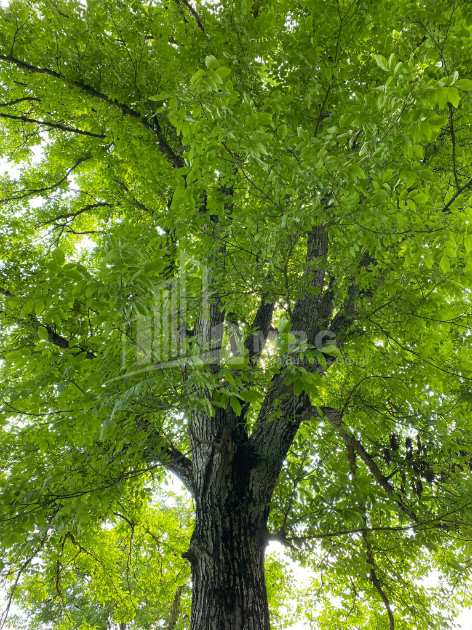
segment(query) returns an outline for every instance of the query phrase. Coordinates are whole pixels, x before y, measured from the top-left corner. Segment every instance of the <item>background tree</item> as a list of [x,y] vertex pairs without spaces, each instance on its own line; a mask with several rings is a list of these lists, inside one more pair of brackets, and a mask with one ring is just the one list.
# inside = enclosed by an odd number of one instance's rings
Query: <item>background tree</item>
[[108,630],[112,628],[150,630],[159,627],[169,630],[179,630],[188,626],[190,602],[188,585],[189,567],[180,555],[187,549],[191,522],[189,508],[165,493],[155,495],[155,500],[168,505],[159,509],[149,509],[139,495],[134,494],[127,499],[122,498],[120,507],[113,511],[105,527],[98,526],[79,533],[67,531],[62,536],[50,537],[41,554],[41,562],[36,564],[13,595],[17,608],[27,613],[24,619],[18,616],[10,618],[8,626],[13,628],[73,630],[93,628]]
[[[13,577],[12,593],[53,539],[88,531],[109,520],[122,498],[146,487],[170,471],[181,478],[195,502],[195,526],[186,556],[192,571],[192,630],[257,630],[270,628],[264,569],[264,548],[271,537],[285,543],[320,575],[306,614],[321,627],[445,628],[470,574],[471,460],[469,299],[472,273],[470,111],[472,5],[467,1],[311,0],[283,2],[91,1],[10,2],[0,15],[1,151],[20,170],[1,178],[2,476],[4,574]],[[439,570],[438,587],[427,589],[420,580]]]

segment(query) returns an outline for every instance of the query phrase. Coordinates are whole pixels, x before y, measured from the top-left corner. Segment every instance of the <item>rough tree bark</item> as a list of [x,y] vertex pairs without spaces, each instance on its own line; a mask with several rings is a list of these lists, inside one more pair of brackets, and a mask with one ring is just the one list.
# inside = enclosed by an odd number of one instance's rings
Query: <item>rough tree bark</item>
[[264,557],[268,511],[268,505],[261,502],[261,494],[259,485],[253,474],[256,468],[257,459],[236,414],[231,410],[220,410],[213,419],[202,413],[193,420],[190,431],[193,456],[194,494],[196,506],[196,524],[189,549],[185,555],[192,565],[193,596],[191,628],[201,630],[267,630],[270,626],[264,571]]
[[[240,500],[238,496],[239,489],[237,483],[199,499],[196,526],[190,549],[186,554],[192,565],[193,592],[191,626],[192,630],[213,630],[217,628],[224,630],[269,630],[270,624],[264,570],[265,529],[267,514],[257,506]],[[219,475],[218,470],[214,468],[208,484],[219,483],[216,479]]]

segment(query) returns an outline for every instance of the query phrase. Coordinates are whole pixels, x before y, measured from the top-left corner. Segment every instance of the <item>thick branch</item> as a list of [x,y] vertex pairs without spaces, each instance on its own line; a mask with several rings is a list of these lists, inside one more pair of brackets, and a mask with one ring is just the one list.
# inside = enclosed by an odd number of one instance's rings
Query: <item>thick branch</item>
[[0,102],[0,107],[6,107],[14,105],[23,102],[40,102],[40,99],[36,97],[22,97],[12,101],[1,103]]
[[258,308],[244,345],[248,352],[251,360],[255,361],[262,351],[267,337],[271,327],[272,317],[275,306],[273,302],[266,302],[265,297],[263,296]]
[[21,116],[3,113],[0,113],[0,118],[5,118],[27,123],[31,123],[52,128],[58,129],[64,131],[88,136],[98,138],[104,139],[106,137],[105,134],[99,134],[76,128],[67,126],[63,124],[59,123],[55,123],[47,121],[38,120],[33,118],[29,118],[25,116]]
[[[385,491],[390,496],[394,499],[404,513],[408,515],[414,522],[418,521],[416,515],[406,506],[398,495],[395,489],[384,475],[372,457],[365,449],[361,442],[348,432],[341,415],[336,409],[324,407],[322,409],[323,417],[327,419],[330,423],[336,429],[348,448],[353,450],[360,458],[369,470],[376,481]],[[308,419],[309,416],[321,417],[316,408],[313,408],[305,413],[304,419]]]
[[152,462],[157,462],[166,468],[178,477],[191,494],[194,494],[194,480],[192,468],[192,461],[179,451],[163,433],[154,427],[143,417],[137,416],[135,420],[138,426],[151,434],[154,433],[159,439],[157,444],[153,448],[152,443],[143,454],[143,458],[147,463]]
[[175,593],[171,611],[168,625],[167,630],[175,630],[178,620],[180,609],[180,602],[183,589],[183,586],[179,586]]
[[322,315],[320,309],[323,299],[322,291],[325,277],[324,260],[319,264],[316,264],[317,259],[326,259],[328,248],[328,235],[326,227],[322,226],[315,226],[308,235],[306,258],[306,269],[303,275],[305,283],[302,296],[296,301],[293,312],[292,323],[293,329],[297,331],[303,331],[307,336],[308,343],[313,344],[322,324],[320,320]]
[[[29,316],[28,320],[22,320],[23,323],[28,323],[37,331],[41,327],[45,328],[48,334],[48,341],[49,341],[58,347],[65,349],[70,349],[70,342],[55,331],[49,324],[41,323],[37,318],[33,316]],[[78,348],[77,354],[85,353],[87,359],[93,359],[97,356],[91,351],[80,347],[74,344],[72,347]]]
[[160,463],[179,478],[192,495],[194,492],[194,483],[191,460],[189,459],[177,449],[171,445],[167,447],[155,456],[155,460]]
[[128,187],[122,182],[116,179],[112,180],[123,189],[129,196],[132,201],[138,208],[151,215],[154,215],[154,211],[145,206],[145,205],[130,194],[130,191]]
[[276,376],[262,405],[257,421],[257,425],[249,439],[249,447],[253,450],[258,462],[255,469],[255,482],[260,489],[261,495],[260,499],[262,503],[268,502],[271,496],[284,461],[302,421],[304,412],[310,405],[309,396],[304,392],[299,396],[295,396],[292,385],[285,385],[285,374],[281,373]]
[[456,188],[458,190],[460,190],[460,185],[457,172],[456,147],[456,141],[454,123],[453,107],[451,103],[448,103],[449,109],[449,119],[451,139],[452,149],[452,161],[453,171]]
[[187,8],[193,16],[198,27],[202,32],[203,33],[205,32],[200,18],[197,12],[191,5],[188,1],[189,0],[175,0],[176,4],[178,5],[182,2]]
[[139,121],[143,127],[157,136],[159,149],[174,168],[180,168],[184,166],[184,160],[171,149],[164,136],[158,124],[155,127],[150,124],[147,119],[127,105],[119,102],[100,92],[94,88],[80,81],[70,79],[58,72],[47,68],[37,67],[16,58],[10,55],[0,55],[0,61],[4,61],[15,65],[22,70],[36,74],[43,74],[57,79],[66,84],[74,86],[83,92],[104,102],[119,109],[122,113]]
[[472,186],[472,177],[468,182],[458,189],[457,191],[442,209],[442,212],[446,213],[450,213],[450,208],[451,206],[458,197],[464,192]]
[[367,563],[370,567],[370,578],[374,587],[380,595],[386,609],[389,620],[389,624],[390,630],[395,630],[395,622],[390,602],[384,590],[381,582],[377,575],[373,550],[367,535],[367,533],[364,529],[362,536],[366,547]]
[[[30,326],[36,331],[41,327],[45,328],[48,334],[48,340],[55,345],[66,350],[70,348],[70,342],[59,334],[48,324],[40,322],[34,315],[30,315],[27,319],[18,319],[17,323],[20,324]],[[75,345],[72,347],[78,348],[78,354],[86,352],[86,359],[91,359],[96,358],[96,355],[91,351],[81,348]],[[0,286],[0,294],[9,297],[13,297],[13,294],[8,290]]]
[[112,207],[112,204],[104,202],[99,202],[87,205],[83,208],[75,212],[72,212],[60,215],[50,220],[44,222],[40,225],[48,225],[56,222],[61,219],[65,219],[66,220],[71,218],[75,218],[85,212],[89,210],[101,207]]
[[359,294],[359,288],[356,283],[352,283],[348,289],[347,297],[336,315],[331,322],[329,327],[331,332],[340,337],[340,342],[344,341],[343,337],[345,336],[349,328],[353,323],[356,310],[355,307],[356,300]]

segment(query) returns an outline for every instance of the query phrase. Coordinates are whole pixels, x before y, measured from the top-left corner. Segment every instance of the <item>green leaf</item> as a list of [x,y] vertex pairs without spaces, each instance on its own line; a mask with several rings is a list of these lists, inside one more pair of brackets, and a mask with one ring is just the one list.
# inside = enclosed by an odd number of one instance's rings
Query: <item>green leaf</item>
[[222,67],[217,68],[215,72],[220,78],[223,82],[231,73],[231,69],[227,67],[223,66],[220,66]]
[[34,306],[35,308],[35,304],[34,300],[28,300],[23,306],[21,310],[21,317],[25,317],[33,312]]
[[218,68],[219,64],[219,63],[216,58],[212,55],[208,55],[205,59],[205,64],[209,69],[213,69]]
[[472,80],[470,79],[460,79],[454,83],[454,87],[455,87],[461,90],[468,91],[472,91]]
[[283,315],[280,320],[278,326],[278,330],[280,333],[284,333],[290,330],[291,325],[290,322],[285,315]]
[[193,74],[190,80],[191,85],[195,85],[197,83],[202,80],[202,79],[205,75],[205,70],[201,69],[200,69],[194,74]]
[[450,270],[450,261],[449,257],[445,254],[441,257],[439,264],[440,269],[445,273],[448,273]]
[[118,411],[126,409],[129,405],[129,401],[125,399],[124,399],[117,401],[114,406],[114,411]]
[[115,427],[115,421],[112,416],[106,418],[104,422],[102,423],[100,431],[100,441],[105,441],[108,437]]
[[39,315],[44,311],[45,307],[45,300],[42,298],[38,298],[34,304],[34,310],[37,316],[38,315]]
[[256,403],[260,399],[260,395],[258,392],[254,391],[242,391],[239,393],[239,397],[246,402],[251,403]]
[[331,344],[327,344],[329,345],[324,346],[321,351],[325,354],[333,356],[340,356],[341,354],[340,349],[336,346]]
[[238,370],[240,370],[246,368],[248,364],[247,359],[243,356],[236,356],[234,357],[230,357],[226,362],[227,367],[231,369]]
[[283,124],[278,127],[277,132],[278,137],[282,140],[287,136],[288,132],[288,128],[286,124]]
[[456,109],[459,105],[460,101],[460,96],[457,88],[455,87],[448,87],[447,90],[447,99]]
[[294,383],[293,387],[295,396],[300,396],[301,394],[305,389],[305,384],[301,378],[298,378]]
[[390,70],[389,67],[387,59],[383,56],[379,54],[374,54],[373,56],[378,66],[383,70],[388,72]]
[[230,405],[237,417],[241,414],[242,408],[240,403],[237,397],[231,395],[230,400]]
[[53,259],[57,264],[61,265],[64,263],[65,259],[65,255],[63,251],[61,249],[57,248],[58,249],[53,250],[51,254],[51,255]]
[[39,326],[38,331],[38,336],[40,340],[48,340],[49,337],[48,332],[46,328],[42,326]]
[[47,451],[49,446],[48,442],[45,439],[41,438],[38,441],[38,446],[40,451],[43,453]]

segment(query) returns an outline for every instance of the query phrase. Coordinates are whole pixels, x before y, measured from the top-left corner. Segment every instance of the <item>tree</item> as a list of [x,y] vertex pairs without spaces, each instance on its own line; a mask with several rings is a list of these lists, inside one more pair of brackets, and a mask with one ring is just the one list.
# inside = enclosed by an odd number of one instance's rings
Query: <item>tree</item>
[[[4,570],[14,592],[52,540],[92,531],[138,491],[141,500],[153,503],[150,482],[163,481],[168,470],[179,477],[194,499],[195,525],[186,557],[192,569],[191,630],[258,630],[270,628],[263,551],[272,537],[318,573],[306,614],[320,628],[445,628],[464,597],[470,570],[472,464],[470,294],[472,274],[470,110],[472,5],[464,0],[325,0],[192,3],[186,0],[12,1],[2,10],[0,32],[2,151],[19,172],[1,178],[2,476]],[[437,586],[426,588],[423,580],[436,570]]]
[[[157,627],[173,630],[184,629],[189,610],[188,565],[180,556],[188,546],[190,518],[190,511],[186,505],[167,506],[158,510],[149,508],[134,495],[129,502],[120,500],[121,506],[111,516],[106,528],[100,527],[76,534],[68,531],[58,539],[51,537],[42,552],[41,559],[14,594],[14,599],[19,609],[26,612],[26,618],[11,617],[11,628],[23,627],[32,630],[48,628],[63,630],[96,628],[102,630],[137,628],[141,630],[151,630]],[[168,504],[171,498],[160,492],[155,499]]]

